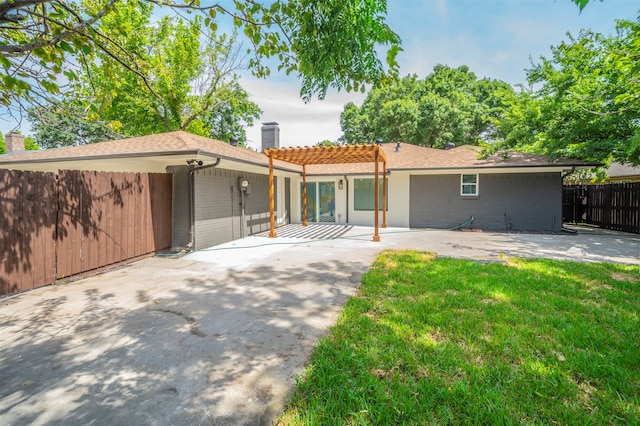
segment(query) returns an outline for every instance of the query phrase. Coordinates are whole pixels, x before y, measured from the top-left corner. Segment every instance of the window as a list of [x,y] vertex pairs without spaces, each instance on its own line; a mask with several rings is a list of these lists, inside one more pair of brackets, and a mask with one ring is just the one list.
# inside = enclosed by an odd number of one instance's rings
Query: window
[[461,196],[478,196],[478,174],[463,174],[461,177]]
[[[354,178],[354,209],[362,211],[374,211],[374,178]],[[379,178],[379,210],[383,210],[383,179]],[[388,193],[387,195],[387,209],[388,207]]]
[[[307,222],[335,222],[335,182],[306,182],[307,205]],[[300,183],[300,200],[301,218],[304,214],[302,210],[303,206],[302,193],[302,183]]]

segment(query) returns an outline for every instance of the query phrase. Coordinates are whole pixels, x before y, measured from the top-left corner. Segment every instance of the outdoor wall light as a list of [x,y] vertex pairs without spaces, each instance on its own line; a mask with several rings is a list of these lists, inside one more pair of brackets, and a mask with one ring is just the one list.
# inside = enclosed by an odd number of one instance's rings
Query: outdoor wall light
[[341,179],[339,180],[338,189],[341,190],[343,189],[343,180]]

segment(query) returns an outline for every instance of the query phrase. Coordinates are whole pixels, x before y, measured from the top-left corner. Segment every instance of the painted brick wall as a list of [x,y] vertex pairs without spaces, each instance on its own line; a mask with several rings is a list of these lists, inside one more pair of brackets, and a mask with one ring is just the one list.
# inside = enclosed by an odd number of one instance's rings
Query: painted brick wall
[[190,241],[189,200],[189,168],[186,166],[173,166],[167,168],[167,172],[172,174],[173,178],[172,195],[173,199],[172,214],[172,250],[187,247]]
[[[472,227],[487,230],[507,230],[509,226],[513,231],[559,231],[562,225],[562,181],[560,173],[525,173],[521,174],[479,174],[479,197],[460,197],[460,174],[444,175],[415,175],[410,177],[410,227],[450,228],[465,222],[473,215],[474,219]],[[504,214],[508,214],[509,222]]]
[[[195,172],[195,249],[202,249],[267,230],[269,226],[269,205],[268,176],[216,168],[211,168]],[[249,194],[245,195],[245,222],[243,228],[242,217],[241,194],[239,188],[239,178],[247,179],[250,184]]]

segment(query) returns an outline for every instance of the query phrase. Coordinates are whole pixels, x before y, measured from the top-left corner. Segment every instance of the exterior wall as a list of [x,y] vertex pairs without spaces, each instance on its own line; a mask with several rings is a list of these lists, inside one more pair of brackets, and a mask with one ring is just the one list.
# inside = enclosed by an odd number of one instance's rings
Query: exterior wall
[[[216,168],[211,168],[195,172],[195,249],[200,249],[223,243],[268,230],[270,224],[268,175],[259,174]],[[275,202],[276,214],[279,224],[284,220],[279,213],[283,210],[280,193],[283,186],[283,178],[276,178],[275,185]],[[249,190],[243,195],[239,188],[241,180],[249,181]],[[244,222],[242,218],[242,203],[244,199]]]
[[[386,223],[388,227],[409,227],[409,220],[408,207],[410,202],[409,185],[409,174],[405,172],[392,172],[388,177],[387,187],[388,195],[388,199]],[[361,178],[372,179],[373,175],[367,176],[349,176],[349,223],[353,225],[364,226],[373,226],[374,222],[374,211],[356,211],[354,208],[354,180]],[[379,219],[381,225],[382,223],[382,200],[380,200],[380,206]]]
[[435,175],[415,175],[410,177],[410,227],[452,228],[474,218],[472,227],[487,230],[546,231],[560,231],[562,224],[562,179],[560,173],[525,173],[479,174],[478,196],[464,198],[460,194],[461,174]]
[[173,179],[172,192],[173,203],[172,206],[172,250],[176,250],[182,248],[186,248],[190,242],[190,229],[189,206],[190,199],[189,192],[189,168],[186,166],[173,166],[167,168],[167,172],[172,174]]
[[284,192],[284,196],[280,196],[279,199],[281,199],[285,202],[281,209],[277,209],[283,214],[279,215],[279,220],[278,224],[289,224],[291,219],[291,178],[282,178],[283,185],[280,186]]
[[[216,167],[196,171],[194,178],[195,221],[194,225],[195,243],[193,249],[202,249],[268,230],[270,225],[268,175],[231,170]],[[190,233],[191,227],[189,206],[191,198],[189,167],[185,166],[168,167],[166,171],[173,174],[173,223],[172,250],[188,247],[191,238]],[[288,223],[288,207],[284,196],[285,178],[275,176],[275,195],[276,221],[278,225]],[[248,180],[249,190],[244,195],[240,191],[240,180]],[[244,225],[242,217],[242,203],[243,199],[245,208]]]
[[[355,211],[354,206],[354,179],[362,178],[371,179],[374,175],[359,175],[357,176],[333,176],[315,176],[307,177],[307,182],[335,182],[335,214],[336,224],[347,224],[362,226],[372,226],[374,219],[374,211]],[[387,227],[409,227],[408,207],[409,203],[409,173],[393,172],[388,178],[388,188]],[[292,221],[300,224],[302,220],[301,207],[301,197],[300,188],[302,181],[302,177],[291,180]],[[339,189],[339,180],[343,180],[343,189]],[[382,224],[382,211],[380,210],[379,219]]]

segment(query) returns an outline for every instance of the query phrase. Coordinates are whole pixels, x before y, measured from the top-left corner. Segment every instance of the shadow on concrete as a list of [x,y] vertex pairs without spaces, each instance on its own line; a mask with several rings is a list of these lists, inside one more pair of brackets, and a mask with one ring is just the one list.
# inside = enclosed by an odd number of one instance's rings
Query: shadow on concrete
[[209,424],[269,424],[284,405],[317,340],[329,332],[343,306],[359,284],[361,276],[381,249],[415,249],[435,252],[440,256],[496,260],[503,256],[546,257],[575,260],[637,262],[640,238],[634,234],[592,235],[507,234],[440,231],[415,233],[386,228],[379,243],[372,242],[367,228],[353,228],[345,238],[293,244],[251,245],[260,237],[251,237],[229,250],[205,251],[182,258],[153,258],[67,285],[52,286],[0,300],[0,424],[24,425],[31,424],[163,424],[186,425]]
[[0,423],[16,425],[58,423],[81,425],[92,424],[269,424],[282,407],[314,345],[335,321],[340,309],[358,284],[350,281],[351,271],[361,271],[362,265],[348,262],[314,263],[294,271],[265,266],[249,270],[208,271],[196,262],[161,259],[172,269],[163,271],[169,275],[181,272],[178,286],[154,285],[163,273],[146,278],[143,269],[127,268],[104,275],[110,282],[97,283],[98,277],[67,286],[43,289],[38,302],[29,307],[25,299],[36,295],[31,293],[3,301],[0,358],[0,375],[3,384],[0,396]]
[[[334,239],[342,237],[355,227],[348,225],[333,224],[311,223],[306,226],[302,226],[301,224],[290,224],[282,226],[276,229],[277,238],[290,238],[313,239]],[[259,237],[268,237],[270,231],[264,231],[255,235]]]

